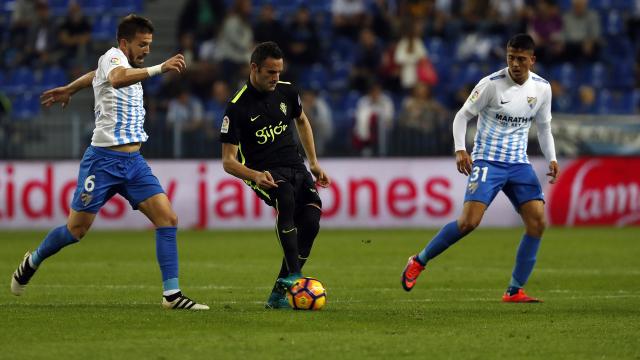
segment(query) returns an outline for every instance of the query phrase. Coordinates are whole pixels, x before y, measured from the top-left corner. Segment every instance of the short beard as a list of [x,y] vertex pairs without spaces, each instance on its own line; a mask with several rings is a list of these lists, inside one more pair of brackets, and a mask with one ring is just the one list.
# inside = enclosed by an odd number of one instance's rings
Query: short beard
[[142,65],[137,64],[134,59],[135,59],[130,51],[128,55],[130,66],[133,68],[142,68]]

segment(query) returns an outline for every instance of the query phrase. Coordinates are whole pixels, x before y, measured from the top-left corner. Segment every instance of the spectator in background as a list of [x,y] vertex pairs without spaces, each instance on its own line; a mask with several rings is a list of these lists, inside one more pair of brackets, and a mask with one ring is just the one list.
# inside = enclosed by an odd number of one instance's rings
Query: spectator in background
[[400,74],[401,68],[395,61],[395,53],[397,46],[397,41],[392,40],[388,43],[381,56],[380,74],[382,83],[384,88],[395,93],[400,92],[402,88],[400,80]]
[[332,138],[334,129],[332,115],[331,111],[326,101],[313,90],[304,90],[301,97],[302,102],[302,106],[310,121],[312,129],[317,156],[321,156],[325,154],[327,145]]
[[347,37],[353,40],[357,38],[361,28],[362,28],[366,21],[366,5],[364,0],[332,0],[331,10],[333,22],[333,29],[334,35]]
[[280,21],[276,18],[276,14],[272,5],[270,4],[264,4],[260,11],[260,16],[253,29],[254,35],[254,42],[259,43],[269,41],[273,41],[282,46],[286,45],[285,42],[285,33],[284,28]]
[[596,93],[594,88],[590,86],[586,85],[581,85],[578,90],[578,103],[575,109],[577,114],[595,114],[597,109],[596,106]]
[[435,0],[423,0],[418,2],[420,4],[414,4],[409,9],[409,13],[414,22],[419,22],[423,23],[425,37],[443,37],[447,35],[447,37],[453,37],[453,34],[449,32],[446,34],[447,18],[446,14],[438,9],[437,5]]
[[[68,13],[59,29],[59,36],[58,40],[64,51],[63,59],[67,66],[74,68],[74,72],[82,71],[88,67],[88,56],[90,52],[91,31],[92,27],[87,17],[83,15],[82,10],[79,4],[75,2],[71,2],[69,6]],[[72,74],[71,78],[77,75]]]
[[[432,97],[431,89],[428,85],[418,83],[414,88],[412,94],[404,99],[401,112],[399,119],[399,126],[401,126],[419,131],[426,135],[435,135],[436,130],[445,122],[447,114],[445,107]],[[434,139],[428,136],[423,139]]]
[[599,56],[599,46],[601,39],[601,28],[598,14],[594,11],[588,8],[588,0],[572,0],[572,10],[563,16],[563,35],[562,37],[564,49],[564,57],[565,61],[597,61]]
[[315,62],[319,60],[319,39],[317,30],[315,25],[311,20],[311,15],[309,9],[305,7],[301,7],[296,10],[292,23],[288,27],[286,31],[287,38],[282,45],[288,63],[288,67],[287,71],[291,77],[296,78],[304,68],[310,66]]
[[213,145],[207,143],[204,119],[203,106],[199,99],[192,94],[188,87],[184,87],[179,90],[177,97],[169,101],[167,112],[167,121],[168,131],[173,134],[173,156],[176,158],[186,157],[191,158],[196,158],[206,156],[208,151]]
[[489,30],[493,33],[498,35],[520,33],[526,31],[526,9],[524,0],[490,0],[489,3],[490,8],[489,13],[491,24]]
[[253,45],[253,31],[249,19],[251,12],[251,0],[235,0],[230,11],[223,24],[222,29],[218,37],[217,48],[217,54],[222,63],[222,76],[229,82],[235,82],[240,75],[241,68],[246,66],[249,61]]
[[571,113],[573,110],[573,101],[572,96],[567,90],[560,82],[556,80],[552,80],[550,83],[552,92],[552,107],[556,113]]
[[177,52],[183,54],[187,68],[187,69],[194,70],[190,68],[197,62],[199,57],[199,53],[196,47],[195,39],[193,34],[188,32],[180,34],[179,40],[179,44]]
[[231,95],[229,87],[224,81],[218,80],[212,84],[209,98],[205,104],[205,119],[207,123],[210,123],[215,130],[219,131],[222,124],[222,120],[224,116],[224,112]]
[[[13,11],[10,18],[7,33],[1,33],[0,36],[4,46],[0,47],[2,58],[0,62],[4,67],[11,68],[18,67],[27,63],[29,55],[25,48],[25,44],[27,43],[29,30],[32,25],[32,19],[35,8],[36,2],[32,0],[16,0],[13,4]],[[0,13],[0,22],[3,18]]]
[[360,40],[356,49],[355,50],[356,55],[354,64],[351,71],[351,86],[361,92],[367,91],[367,86],[372,76],[377,76],[379,71],[382,59],[382,49],[374,32],[370,28],[365,28],[360,33]]
[[555,0],[537,0],[536,7],[534,14],[529,23],[529,28],[528,32],[534,40],[536,45],[535,54],[538,61],[544,64],[548,64],[559,60],[561,48],[561,44],[563,25],[563,21],[561,16],[559,7],[556,5]]
[[209,39],[217,34],[220,26],[222,24],[226,14],[226,6],[224,0],[189,0],[185,5],[181,12],[178,23],[178,37],[185,33],[193,34],[197,44]]
[[390,97],[383,93],[381,85],[373,80],[367,94],[359,99],[356,106],[355,114],[354,137],[354,148],[361,156],[386,155],[387,149],[387,132],[393,127],[394,111],[394,106]]
[[417,72],[417,65],[420,60],[427,57],[427,51],[420,36],[421,32],[421,26],[418,22],[408,25],[403,36],[398,43],[395,52],[394,60],[400,67],[400,77],[402,88],[406,90],[412,89],[418,81]]
[[386,42],[390,40],[393,33],[394,19],[394,15],[396,15],[398,10],[395,1],[381,0],[375,0],[370,4],[371,16],[369,20],[371,28],[378,38]]
[[47,2],[36,2],[36,20],[34,26],[30,28],[26,51],[29,55],[30,59],[29,61],[33,66],[40,67],[56,63],[59,59],[57,44],[57,30],[55,25],[50,16],[49,8]]

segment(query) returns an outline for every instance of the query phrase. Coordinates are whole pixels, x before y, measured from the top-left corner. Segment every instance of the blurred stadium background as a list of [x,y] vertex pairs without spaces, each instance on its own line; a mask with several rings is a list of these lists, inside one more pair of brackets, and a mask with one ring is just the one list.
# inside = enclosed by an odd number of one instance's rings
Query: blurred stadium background
[[[145,81],[146,129],[151,138],[142,151],[171,198],[180,219],[181,280],[190,295],[213,306],[211,313],[194,315],[160,312],[152,233],[148,221],[117,196],[103,208],[86,240],[53,258],[35,278],[27,296],[17,298],[0,291],[0,358],[194,358],[322,358],[428,358],[638,359],[640,246],[637,227],[640,217],[640,0],[77,0],[0,0],[0,273],[8,279],[24,250],[35,248],[47,230],[65,222],[80,160],[94,127],[92,90],[78,92],[67,109],[39,107],[39,95],[43,90],[61,85],[94,68],[100,55],[114,45],[117,19],[133,11],[151,18],[156,28],[147,64],[154,65],[179,51],[185,55],[189,70],[184,76],[158,76]],[[408,295],[400,289],[398,278],[407,256],[421,248],[441,225],[457,216],[461,208],[466,179],[455,171],[451,130],[453,116],[480,78],[505,66],[504,47],[511,34],[527,31],[538,43],[536,73],[551,82],[554,96],[552,125],[562,171],[559,183],[551,187],[544,180],[547,164],[540,154],[533,126],[528,153],[544,187],[550,224],[529,291],[548,301],[540,307],[506,307],[498,302],[511,270],[522,223],[504,196],[500,195],[473,236],[441,258],[418,287]],[[262,306],[277,270],[280,253],[273,236],[273,213],[241,182],[222,172],[218,132],[226,102],[248,77],[247,60],[255,42],[276,40],[287,54],[284,78],[298,87],[312,124],[321,163],[334,180],[332,188],[320,191],[324,206],[323,226],[305,274],[318,276],[328,288],[328,307],[319,313],[266,312]],[[474,132],[471,124],[466,137],[470,148]],[[574,225],[601,225],[580,230]]]
[[[344,0],[322,1],[282,0],[185,0],[181,1],[139,0],[0,0],[0,116],[0,191],[0,222],[9,228],[46,227],[64,220],[79,158],[90,140],[93,123],[93,92],[89,89],[76,94],[67,110],[40,108],[38,95],[45,89],[64,84],[95,67],[98,57],[113,45],[118,18],[134,11],[151,18],[157,28],[147,64],[156,64],[179,51],[185,55],[189,70],[184,76],[158,76],[143,82],[147,112],[145,125],[150,138],[142,151],[170,193],[185,227],[242,228],[249,218],[257,227],[271,227],[271,214],[254,203],[252,195],[222,171],[217,160],[220,154],[219,129],[226,102],[248,77],[247,59],[255,43],[275,39],[286,53],[286,71],[282,76],[300,88],[306,112],[310,115],[319,156],[336,183],[330,191],[323,191],[327,227],[369,226],[371,217],[381,219],[376,225],[391,227],[438,226],[459,212],[465,184],[453,167],[451,126],[453,117],[479,79],[505,66],[505,43],[513,33],[527,31],[538,43],[536,72],[551,82],[553,91],[553,131],[564,172],[559,185],[548,189],[552,224],[636,224],[640,207],[638,174],[630,171],[640,155],[640,0]],[[115,228],[144,227],[145,219],[128,216],[121,199],[115,198],[96,225]],[[519,225],[519,220],[503,197],[492,209],[488,225]],[[545,169],[533,127],[530,135],[529,154],[542,179]],[[470,149],[474,133],[472,124],[467,136]]]

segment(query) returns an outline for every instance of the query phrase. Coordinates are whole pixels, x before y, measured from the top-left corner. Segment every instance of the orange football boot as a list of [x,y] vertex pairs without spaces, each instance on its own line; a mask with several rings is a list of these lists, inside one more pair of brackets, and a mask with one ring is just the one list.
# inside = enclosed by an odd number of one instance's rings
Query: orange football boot
[[543,302],[542,300],[532,297],[531,297],[526,294],[525,295],[524,289],[520,288],[517,293],[513,295],[509,295],[508,292],[505,292],[502,298],[503,303],[504,302],[521,303],[536,303]]
[[417,279],[420,274],[426,267],[422,265],[417,261],[417,256],[411,256],[408,260],[408,262],[402,274],[401,279],[402,285],[405,291],[411,291],[415,284]]

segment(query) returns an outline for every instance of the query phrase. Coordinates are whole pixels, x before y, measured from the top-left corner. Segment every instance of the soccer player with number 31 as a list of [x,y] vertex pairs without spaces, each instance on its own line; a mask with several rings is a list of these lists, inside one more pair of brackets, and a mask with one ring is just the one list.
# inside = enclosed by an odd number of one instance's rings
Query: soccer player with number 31
[[[544,212],[544,198],[541,186],[527,156],[528,133],[532,123],[536,123],[541,150],[549,164],[549,183],[554,184],[559,174],[559,166],[556,160],[554,142],[551,132],[551,89],[548,82],[530,71],[535,62],[533,38],[525,34],[518,34],[509,40],[507,47],[507,67],[480,80],[461,109],[454,118],[453,127],[457,167],[459,172],[469,177],[461,216],[457,220],[445,225],[420,253],[410,258],[402,274],[402,286],[407,292],[413,288],[419,275],[430,261],[477,227],[487,209],[499,191],[503,191],[522,218],[525,225],[525,232],[519,246],[511,279],[502,301],[507,302],[540,302],[540,300],[526,295],[523,288],[533,270],[542,235],[545,227]],[[466,123],[477,115],[478,124],[471,158],[467,152],[465,145]]]

